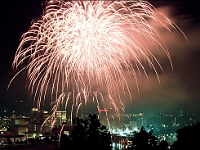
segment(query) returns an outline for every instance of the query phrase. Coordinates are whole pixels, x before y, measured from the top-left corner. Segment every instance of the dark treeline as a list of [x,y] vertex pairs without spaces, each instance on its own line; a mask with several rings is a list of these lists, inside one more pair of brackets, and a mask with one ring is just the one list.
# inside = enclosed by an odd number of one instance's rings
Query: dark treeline
[[62,135],[60,141],[60,149],[63,150],[65,149],[70,150],[94,150],[94,148],[97,150],[106,150],[111,149],[112,139],[111,140],[111,135],[106,126],[102,125],[101,124],[96,114],[90,114],[88,118],[87,119],[81,118],[74,118],[73,121],[74,130],[73,128],[71,135],[70,133],[70,137],[66,135]]
[[[112,148],[112,139],[111,135],[109,131],[105,126],[101,124],[96,114],[90,114],[88,118],[87,119],[79,118],[74,118],[73,120],[73,124],[74,128],[71,133],[70,137],[66,135],[62,135],[60,141],[60,150],[68,149],[69,150],[80,150],[78,149],[91,150],[95,149],[98,150],[111,150]],[[199,142],[200,140],[200,122],[198,123],[197,123],[192,126],[187,126],[177,130],[177,140],[173,143],[172,144],[170,149],[173,150],[179,150],[183,149],[192,150],[199,150],[200,148]],[[169,149],[169,143],[166,141],[162,141],[158,143],[157,139],[153,134],[153,130],[150,130],[148,133],[143,126],[142,126],[139,132],[135,132],[133,137],[131,138],[132,144],[126,149],[133,150],[165,150]]]
[[[192,126],[187,126],[177,130],[176,132],[177,134],[177,140],[173,143],[172,144],[170,149],[173,150],[199,150],[200,148],[200,142],[199,144],[200,138],[200,122],[198,123],[197,123]],[[157,141],[156,137],[152,135],[152,132],[148,133],[145,131],[143,127],[142,127],[140,131],[141,132],[136,133],[136,134],[133,139],[133,146],[129,149],[136,150],[165,150],[169,149],[169,145],[167,141],[162,141],[159,143],[157,143]]]

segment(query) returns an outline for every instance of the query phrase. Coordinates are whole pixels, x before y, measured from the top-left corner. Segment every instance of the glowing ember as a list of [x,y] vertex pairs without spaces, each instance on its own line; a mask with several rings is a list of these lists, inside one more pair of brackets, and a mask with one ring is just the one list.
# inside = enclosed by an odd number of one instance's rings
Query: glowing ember
[[[129,1],[54,1],[46,2],[44,13],[38,19],[34,21],[29,30],[23,34],[13,62],[13,68],[18,72],[14,78],[20,73],[25,70],[27,71],[27,86],[31,94],[38,103],[39,109],[42,101],[44,102],[48,94],[51,94],[53,105],[52,111],[55,112],[63,104],[66,110],[70,105],[71,115],[78,115],[80,107],[90,102],[94,102],[98,109],[103,102],[108,101],[117,114],[119,109],[124,108],[123,102],[120,95],[121,91],[130,93],[128,85],[124,76],[128,71],[133,78],[137,86],[137,71],[142,72],[147,76],[142,62],[145,61],[155,72],[158,77],[153,61],[162,68],[157,60],[148,47],[148,43],[152,43],[156,48],[164,50],[171,63],[171,60],[164,43],[163,43],[158,31],[148,23],[149,18],[163,25],[168,31],[170,27],[177,30],[178,28],[164,16],[161,23],[158,16],[161,16],[151,4],[146,1],[137,0]],[[104,94],[106,92],[106,100]],[[53,118],[54,112],[51,117]]]

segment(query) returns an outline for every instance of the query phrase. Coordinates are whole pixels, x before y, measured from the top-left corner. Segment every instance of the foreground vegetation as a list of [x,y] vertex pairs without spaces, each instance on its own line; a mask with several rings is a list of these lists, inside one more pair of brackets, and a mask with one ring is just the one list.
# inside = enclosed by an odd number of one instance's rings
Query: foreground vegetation
[[[71,150],[80,150],[78,149],[91,150],[95,149],[104,150],[108,150],[112,149],[112,140],[111,135],[109,131],[106,127],[107,126],[101,125],[101,124],[96,114],[91,114],[90,113],[89,118],[85,119],[81,118],[74,118],[73,120],[73,124],[74,128],[72,132],[70,137],[66,135],[62,135],[60,142],[60,150],[68,149]],[[169,149],[169,145],[171,150],[175,150],[186,149],[191,150],[189,149],[195,150],[200,149],[200,147],[198,143],[200,135],[200,123],[197,123],[192,126],[187,126],[177,130],[177,140],[171,145],[168,142],[164,140],[158,143],[157,139],[153,134],[153,130],[151,130],[147,132],[143,126],[141,128],[139,132],[135,132],[133,137],[128,140],[130,140],[132,144],[128,147],[125,149],[136,150],[165,150]]]
[[96,114],[90,114],[88,118],[87,119],[81,118],[74,118],[73,120],[73,124],[74,128],[70,136],[70,137],[66,135],[62,135],[61,139],[60,140],[60,149],[71,149],[76,150],[80,149],[89,150],[93,150],[95,146],[95,149],[99,149],[104,150],[111,149],[112,139],[111,140],[111,135],[106,126],[102,125],[101,124]]

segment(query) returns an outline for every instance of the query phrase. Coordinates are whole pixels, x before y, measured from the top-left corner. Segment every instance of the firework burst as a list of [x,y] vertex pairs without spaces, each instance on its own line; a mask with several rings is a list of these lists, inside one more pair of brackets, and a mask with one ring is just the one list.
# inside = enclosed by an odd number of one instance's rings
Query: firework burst
[[[154,62],[162,68],[156,58],[150,50],[147,43],[152,43],[158,49],[164,50],[171,64],[170,57],[164,43],[160,37],[158,30],[148,23],[149,18],[163,25],[166,30],[178,29],[169,19],[164,16],[165,20],[161,22],[159,19],[160,14],[151,4],[146,1],[137,0],[119,1],[66,1],[62,0],[56,1],[46,1],[43,14],[36,20],[34,20],[28,31],[23,34],[13,62],[13,67],[17,72],[13,79],[22,71],[26,71],[27,75],[27,86],[30,93],[38,103],[38,107],[44,102],[48,94],[51,94],[53,106],[52,111],[57,111],[62,103],[67,108],[71,103],[71,115],[77,115],[80,108],[90,102],[94,102],[98,110],[103,102],[108,101],[115,110],[116,113],[119,113],[119,109],[124,108],[123,101],[120,93],[124,93],[128,92],[131,96],[127,81],[124,76],[127,71],[133,77],[133,81],[137,86],[137,72],[143,73],[148,77],[143,66],[143,62],[147,63],[155,72],[158,77],[158,74],[155,67]],[[106,99],[104,93],[106,93]]]

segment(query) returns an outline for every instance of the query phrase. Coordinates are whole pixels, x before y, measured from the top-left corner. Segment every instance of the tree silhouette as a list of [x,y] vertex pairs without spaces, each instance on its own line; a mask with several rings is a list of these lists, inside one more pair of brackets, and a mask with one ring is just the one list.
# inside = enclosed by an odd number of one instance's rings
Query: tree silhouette
[[[135,132],[135,134],[133,140],[133,145],[132,149],[137,150],[146,150],[150,149],[152,150],[157,148],[157,138],[151,134],[153,134],[153,129],[148,132],[145,130],[144,126],[142,126],[139,132]],[[146,127],[149,128],[149,126]]]
[[101,124],[96,114],[89,114],[88,118],[87,119],[83,118],[77,118],[79,117],[73,118],[73,125],[74,129],[73,129],[70,137],[72,139],[70,142],[70,144],[65,144],[70,141],[66,141],[70,138],[65,138],[67,137],[65,136],[63,136],[62,141],[63,144],[61,145],[61,149],[68,149],[75,150],[79,149],[90,150],[97,149],[102,150],[102,149],[106,150],[111,148],[110,146],[112,142],[111,141],[111,135],[106,126],[102,125]]
[[177,141],[174,142],[171,149],[174,150],[184,149],[193,150],[199,150],[200,148],[199,138],[200,136],[200,122],[192,126],[187,126],[177,130]]

